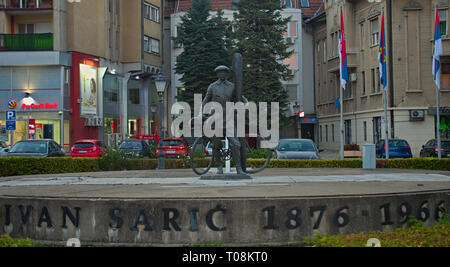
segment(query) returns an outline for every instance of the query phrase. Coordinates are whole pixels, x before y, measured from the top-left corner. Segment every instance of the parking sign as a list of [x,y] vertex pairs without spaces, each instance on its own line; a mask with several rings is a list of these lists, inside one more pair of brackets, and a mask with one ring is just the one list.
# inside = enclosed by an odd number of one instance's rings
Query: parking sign
[[14,111],[10,110],[12,111],[7,111],[6,114],[6,121],[16,121],[16,111]]
[[13,111],[11,110],[6,112],[6,130],[9,131],[15,131],[16,129],[16,111]]

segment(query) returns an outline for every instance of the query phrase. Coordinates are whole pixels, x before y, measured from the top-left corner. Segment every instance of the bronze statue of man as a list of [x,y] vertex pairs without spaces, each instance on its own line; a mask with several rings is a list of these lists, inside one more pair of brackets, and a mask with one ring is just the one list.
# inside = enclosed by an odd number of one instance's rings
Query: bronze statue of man
[[[237,99],[235,85],[227,80],[230,70],[227,66],[218,66],[215,70],[219,79],[208,87],[206,96],[203,101],[203,106],[210,102],[216,102],[220,104],[225,112],[226,110],[226,103],[229,102],[234,103],[241,102],[247,105],[248,101],[243,95],[241,99]],[[229,142],[232,153],[233,160],[234,160],[238,174],[245,174],[244,171],[246,168],[246,151],[245,138],[227,137]],[[219,152],[222,148],[222,142],[220,138],[215,137],[212,146],[215,156],[216,162],[218,165],[218,174],[223,174],[223,163]],[[227,123],[224,117],[224,125]],[[234,130],[236,136],[236,126]],[[225,131],[223,136],[226,136]]]

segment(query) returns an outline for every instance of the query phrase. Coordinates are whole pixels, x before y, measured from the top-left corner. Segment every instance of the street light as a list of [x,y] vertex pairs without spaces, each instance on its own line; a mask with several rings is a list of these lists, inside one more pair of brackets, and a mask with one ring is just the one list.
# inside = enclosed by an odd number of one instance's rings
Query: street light
[[166,79],[162,73],[160,73],[155,79],[155,83],[157,91],[159,96],[160,103],[160,107],[159,114],[160,112],[159,125],[159,146],[158,151],[159,149],[158,158],[158,169],[161,170],[165,169],[165,157],[163,149],[163,143],[164,133],[162,132],[163,112],[163,108],[164,94],[166,89],[166,85],[167,85]]

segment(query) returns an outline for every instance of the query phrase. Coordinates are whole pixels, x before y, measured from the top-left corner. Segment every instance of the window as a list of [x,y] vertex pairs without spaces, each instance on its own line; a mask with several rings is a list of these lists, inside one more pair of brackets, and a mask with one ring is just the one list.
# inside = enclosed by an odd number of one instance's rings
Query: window
[[376,84],[375,69],[371,69],[372,79],[372,93],[375,93],[376,91]]
[[364,23],[361,23],[360,26],[360,49],[363,50],[364,48]]
[[232,0],[232,10],[238,10],[238,6],[239,0]]
[[328,136],[329,138],[328,133],[328,125],[326,125],[325,128],[326,143],[327,142],[329,142],[329,139]]
[[381,87],[380,72],[379,68],[378,66],[376,70],[377,80],[377,92],[380,92],[381,91]]
[[324,40],[323,43],[323,62],[326,63],[327,55],[326,44],[326,40]]
[[439,10],[440,25],[441,29],[441,35],[443,36],[447,36],[448,29],[447,29],[448,11],[447,9],[443,10]]
[[336,125],[332,124],[332,130],[331,128],[332,137],[332,141],[335,142],[335,126]]
[[365,120],[363,124],[364,124],[364,141],[366,141],[367,143],[368,139],[367,128],[367,123]]
[[145,18],[158,23],[160,22],[160,19],[159,8],[148,3],[144,3],[144,16]]
[[442,63],[441,66],[441,89],[444,90],[450,90],[450,64],[446,63]]
[[309,8],[310,7],[309,0],[301,0],[301,7],[304,8]]
[[160,50],[160,41],[156,39],[146,36],[144,36],[144,51],[148,53],[150,53],[159,54]]
[[130,104],[136,104],[136,105],[140,104],[140,90],[138,89],[130,89],[129,92],[129,98]]
[[371,29],[371,45],[373,46],[378,45],[379,31],[378,23],[378,19],[377,19],[370,21]]
[[34,24],[18,24],[19,30],[19,34],[34,34]]
[[345,144],[352,144],[352,124],[351,120],[346,120],[345,123]]
[[366,81],[365,72],[363,71],[361,75],[362,77],[361,81],[362,91],[362,96],[366,96]]

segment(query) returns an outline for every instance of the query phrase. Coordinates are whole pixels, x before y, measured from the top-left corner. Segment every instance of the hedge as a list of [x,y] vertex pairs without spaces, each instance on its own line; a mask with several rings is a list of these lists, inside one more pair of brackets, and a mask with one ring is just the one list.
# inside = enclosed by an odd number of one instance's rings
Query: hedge
[[[107,160],[103,159],[65,158],[0,158],[0,177],[28,175],[49,174],[72,173],[93,172],[127,170],[152,170],[157,168],[158,164],[158,159],[123,159]],[[275,159],[270,162],[268,168],[362,168],[362,159],[333,160],[283,160]],[[416,159],[405,159],[377,160],[377,168],[415,169],[445,171],[450,171],[450,159],[445,159],[420,158]],[[165,164],[166,169],[191,169],[189,159],[166,159]],[[262,159],[248,159],[247,162],[248,167],[258,168],[266,161]],[[207,166],[209,159],[200,159],[200,166]]]

